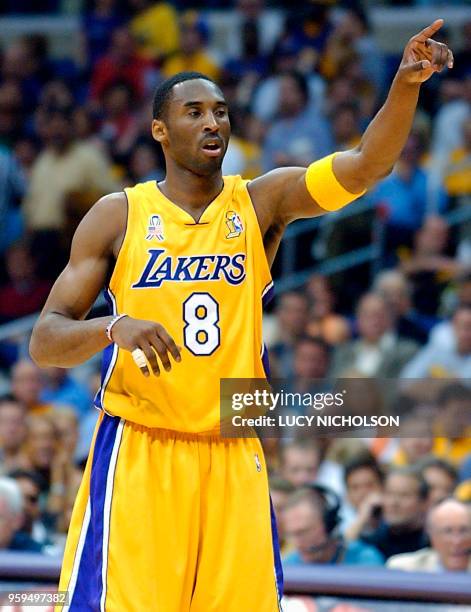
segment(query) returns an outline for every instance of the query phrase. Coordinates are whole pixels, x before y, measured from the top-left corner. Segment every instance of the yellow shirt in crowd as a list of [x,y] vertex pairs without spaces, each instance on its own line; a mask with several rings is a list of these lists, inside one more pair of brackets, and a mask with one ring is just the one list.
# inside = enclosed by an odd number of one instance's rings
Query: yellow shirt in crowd
[[130,25],[131,31],[137,42],[140,53],[145,57],[153,59],[168,55],[177,51],[179,44],[179,32],[177,16],[175,9],[169,4],[165,2],[159,2],[137,15],[133,18]]
[[218,80],[220,74],[220,70],[216,63],[212,60],[208,54],[201,50],[191,55],[184,55],[179,53],[167,60],[164,65],[162,70],[164,77],[170,77],[179,72],[184,71],[195,71],[200,72],[215,80]]

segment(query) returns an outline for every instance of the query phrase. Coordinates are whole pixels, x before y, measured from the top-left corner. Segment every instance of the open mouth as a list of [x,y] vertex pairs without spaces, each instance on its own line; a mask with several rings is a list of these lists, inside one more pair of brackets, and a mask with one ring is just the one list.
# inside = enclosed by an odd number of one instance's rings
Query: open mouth
[[202,148],[204,152],[207,156],[214,157],[218,156],[221,154],[222,150],[222,146],[220,142],[218,141],[214,141],[212,142],[208,142],[204,144]]

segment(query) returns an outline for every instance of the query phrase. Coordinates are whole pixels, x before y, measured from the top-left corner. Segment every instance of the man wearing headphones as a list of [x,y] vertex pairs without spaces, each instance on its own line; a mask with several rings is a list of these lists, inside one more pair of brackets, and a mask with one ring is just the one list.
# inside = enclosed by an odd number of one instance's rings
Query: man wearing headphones
[[336,530],[339,520],[340,501],[336,494],[328,488],[317,485],[308,485],[300,488],[290,495],[282,512],[281,519],[286,537],[295,550],[286,556],[283,561],[284,565],[302,565],[318,563],[327,564],[366,565],[383,565],[384,559],[380,552],[372,546],[358,540],[348,542],[344,542]]

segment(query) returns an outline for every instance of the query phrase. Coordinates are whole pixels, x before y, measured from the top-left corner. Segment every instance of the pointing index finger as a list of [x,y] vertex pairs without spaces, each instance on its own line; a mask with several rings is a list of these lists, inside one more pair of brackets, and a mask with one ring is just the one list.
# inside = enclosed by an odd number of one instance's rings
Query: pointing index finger
[[432,37],[442,26],[444,22],[442,18],[435,20],[432,24],[425,28],[420,32],[416,35],[415,39],[420,42],[426,42],[428,38]]

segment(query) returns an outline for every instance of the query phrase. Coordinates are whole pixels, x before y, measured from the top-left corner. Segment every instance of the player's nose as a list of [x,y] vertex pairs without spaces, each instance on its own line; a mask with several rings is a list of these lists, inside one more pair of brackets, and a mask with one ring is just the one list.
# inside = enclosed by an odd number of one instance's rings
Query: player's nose
[[205,115],[205,119],[203,127],[204,132],[217,132],[219,129],[219,124],[215,116],[212,112],[210,112]]

